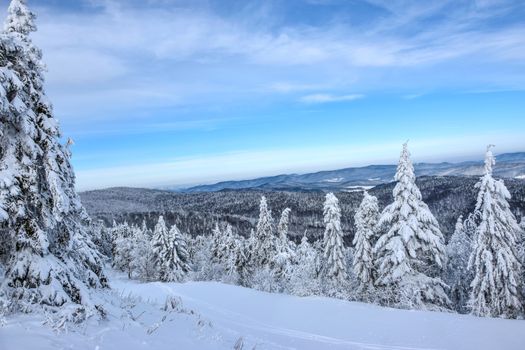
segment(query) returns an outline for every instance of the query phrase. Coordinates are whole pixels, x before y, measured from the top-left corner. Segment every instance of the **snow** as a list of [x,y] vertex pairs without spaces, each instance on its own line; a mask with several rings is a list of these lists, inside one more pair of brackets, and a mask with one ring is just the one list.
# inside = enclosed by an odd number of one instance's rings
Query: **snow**
[[337,177],[333,178],[322,180],[322,182],[335,183],[344,181],[344,178],[342,177]]
[[373,188],[374,186],[356,185],[352,185],[350,186],[346,186],[344,190],[342,191],[347,192],[360,192],[369,190]]
[[[232,349],[239,338],[243,337],[245,349],[252,349],[255,344],[258,349],[427,349],[503,349],[507,350],[522,349],[525,342],[524,321],[474,317],[449,313],[398,310],[360,303],[320,297],[298,297],[280,294],[271,294],[241,287],[213,282],[165,283],[157,282],[143,284],[122,278],[113,278],[112,287],[124,295],[130,294],[141,297],[143,301],[130,311],[138,321],[134,321],[118,315],[117,307],[110,308],[109,320],[98,324],[89,323],[80,328],[57,334],[41,324],[42,318],[34,315],[21,315],[8,320],[6,326],[0,329],[0,349],[16,350],[21,349],[99,349]],[[168,296],[181,297],[184,312],[171,313],[162,323],[163,313],[160,309]]]
[[519,179],[525,179],[525,174],[517,176],[514,178]]

